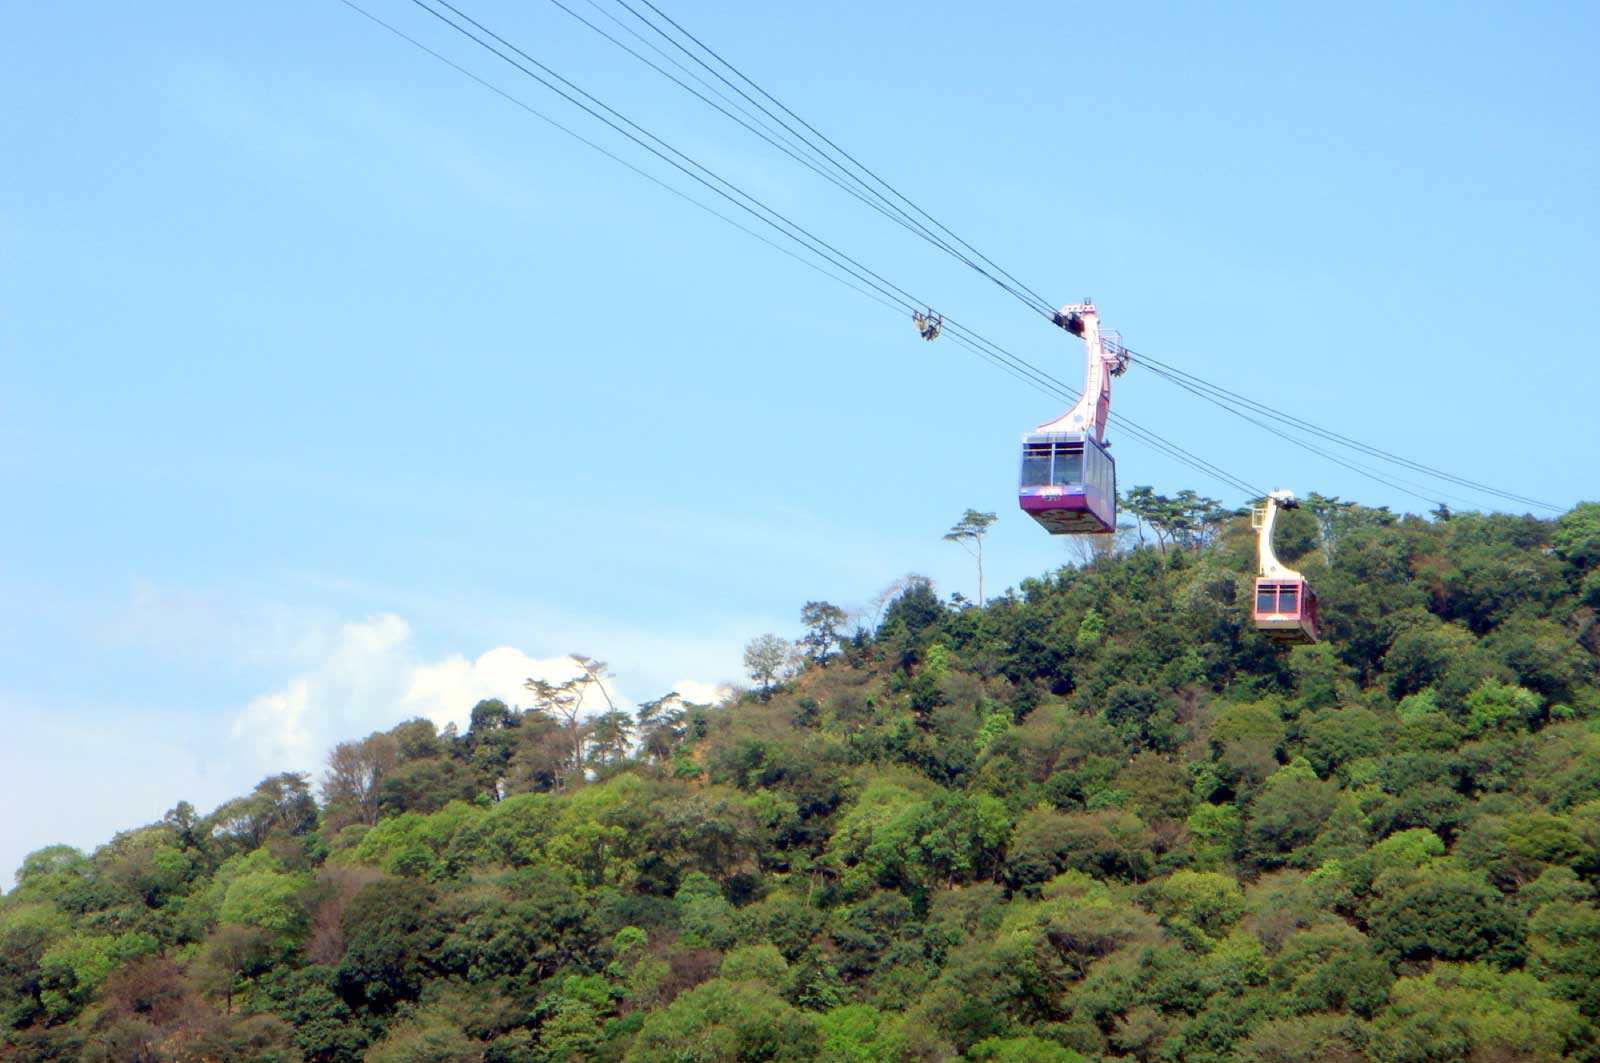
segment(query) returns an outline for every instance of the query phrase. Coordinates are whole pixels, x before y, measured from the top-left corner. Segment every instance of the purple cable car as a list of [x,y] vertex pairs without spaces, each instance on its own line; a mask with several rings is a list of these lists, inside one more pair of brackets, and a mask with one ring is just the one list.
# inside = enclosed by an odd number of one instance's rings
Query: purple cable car
[[1112,532],[1116,525],[1116,484],[1114,463],[1104,447],[1085,433],[1037,432],[1024,436],[1019,501],[1022,509],[1053,534],[1091,534]]
[[1125,370],[1128,354],[1114,338],[1102,337],[1092,303],[1063,307],[1055,323],[1085,340],[1088,362],[1085,392],[1065,415],[1023,436],[1022,465],[1019,505],[1051,534],[1104,534],[1116,531],[1116,474],[1103,434],[1110,406],[1110,379]]

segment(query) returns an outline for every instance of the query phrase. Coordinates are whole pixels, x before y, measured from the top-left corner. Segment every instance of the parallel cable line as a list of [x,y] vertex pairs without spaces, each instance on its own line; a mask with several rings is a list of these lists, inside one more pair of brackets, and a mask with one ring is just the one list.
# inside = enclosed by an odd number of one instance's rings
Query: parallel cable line
[[[1134,438],[1180,463],[1210,478],[1216,479],[1252,499],[1265,496],[1263,491],[1123,416],[1115,419],[1118,427]],[[998,355],[959,332],[950,332],[950,339],[1026,384],[1054,399],[1070,404],[1078,398],[1079,393],[1018,358],[1026,368],[1016,368],[1010,360],[1016,357],[1000,347]]]
[[[412,3],[489,52],[721,197],[886,296],[901,302],[909,312],[931,304],[919,299],[724,178],[590,94],[555,71],[464,14],[462,18],[539,69],[533,70],[427,4],[425,0],[411,0]],[[446,0],[435,0],[444,8],[458,10]],[[594,108],[598,107],[614,117],[615,121]],[[618,121],[638,132],[631,132]],[[549,80],[559,81],[566,89]]]
[[1195,388],[1162,370],[1147,367],[1154,374],[1188,392],[1229,412],[1283,440],[1328,460],[1341,467],[1423,501],[1438,504],[1440,498],[1449,498],[1470,504],[1470,500],[1442,492],[1433,497],[1420,492],[1429,489],[1424,485],[1404,480],[1391,480],[1365,466],[1350,461],[1288,433],[1275,428]]
[[809,143],[794,137],[785,127],[775,125],[753,111],[713,84],[631,25],[606,8],[597,0],[584,0],[588,5],[623,31],[689,78],[752,121],[818,160],[836,167],[837,163],[827,156],[818,154]]
[[[469,30],[433,9],[421,0],[412,0],[413,3],[478,45],[506,62],[525,75],[533,79],[644,149],[650,152],[725,199],[813,253],[823,258],[875,290],[879,295],[888,298],[879,300],[883,305],[914,309],[928,304],[813,234],[734,185],[653,134],[639,126],[549,68],[466,15],[462,17],[543,71],[603,109],[661,146],[660,150],[653,146],[554,84],[538,73],[529,69]],[[490,83],[443,56],[432,49],[373,15],[349,0],[339,1],[409,42],[485,87],[580,140],[637,173],[685,198],[725,221],[772,246],[778,246],[767,239],[687,196],[651,175],[596,144],[580,136]],[[1042,380],[1058,386],[1065,386],[1042,373]],[[946,318],[947,327],[962,328],[959,322]],[[437,0],[441,5],[453,11],[459,10],[443,0]],[[671,158],[662,149],[684,159],[684,164]],[[974,332],[973,336],[981,343],[990,343]],[[689,165],[701,171],[705,177],[690,170]],[[716,181],[728,190],[718,187],[706,178]],[[734,198],[734,194],[749,202]],[[867,294],[864,290],[857,288],[863,294]]]
[[[1422,475],[1500,499],[1554,511],[1560,508],[1543,501],[1483,484],[1392,453],[1314,424],[1233,392],[1151,357],[1131,351],[1142,361],[1157,365],[1201,388],[1221,396],[1224,402],[1242,403],[1258,412],[1379,460],[1400,466]],[[638,0],[695,45],[808,130],[860,170],[1006,277],[1038,300],[1045,315],[1050,316],[1051,304],[993,261],[957,235],[776,98],[741,70],[663,11],[651,0]],[[615,1],[757,106],[762,106],[646,16],[625,0]],[[1380,482],[1427,501],[1437,501],[1425,495],[1418,495],[1353,463],[1345,466],[1375,478]],[[1441,496],[1465,501],[1458,496],[1438,491]],[[1319,450],[1312,450],[1334,461],[1340,460]],[[968,264],[974,265],[958,253],[952,252]],[[1261,427],[1260,422],[1245,418]]]
[[800,154],[789,144],[777,139],[767,131],[709,97],[634,49],[568,6],[560,0],[549,0],[552,4],[599,35],[756,136],[774,148],[834,185],[860,202],[914,232],[910,224],[889,211],[880,203],[808,157]]
[[[787,125],[779,127],[789,134],[787,143],[773,139],[771,126],[712,88],[716,95],[765,128],[760,129],[696,89],[575,11],[560,0],[549,0],[557,7],[602,37],[781,152],[896,224],[993,280],[981,267],[904,210],[867,186],[859,187],[860,179],[840,163],[794,133]],[[662,55],[662,50],[590,0],[592,5]],[[830,166],[833,170],[824,169],[810,157],[797,154],[795,144]],[[708,84],[675,60],[670,60],[681,70],[685,70],[702,85]],[[1025,305],[1043,315],[1045,310],[1024,300]],[[1000,285],[1015,296],[1017,292],[1004,285]]]
[[[930,305],[749,194],[653,134],[465,14],[462,18],[592,103],[592,107],[420,0],[411,0],[418,7],[580,109],[759,220],[908,310]],[[340,1],[492,90],[566,131],[570,131],[374,16],[348,0]],[[624,164],[659,184],[659,180],[628,164]],[[445,0],[436,1],[453,12],[459,11]],[[596,106],[616,117],[616,122],[595,110]],[[638,135],[617,124],[618,120],[638,131]],[[613,159],[617,156],[584,140]],[[659,148],[645,142],[641,136],[657,143]],[[946,318],[947,324],[959,327],[959,323]],[[669,151],[683,162],[667,155]]]
[[[792,251],[705,204],[560,123],[355,4],[352,0],[339,1],[437,60],[623,166],[752,237],[893,311],[930,305],[765,204],[631,120],[443,0],[437,2],[538,68],[534,71],[421,0],[411,0],[418,7],[640,147],[659,158],[860,284]],[[948,316],[944,326],[958,343],[1043,393],[1071,402],[1078,398],[1076,389]],[[1188,466],[1255,497],[1261,495],[1259,489],[1120,415],[1116,420],[1129,434]],[[568,92],[537,71],[542,71],[572,91]],[[615,121],[596,110],[596,106],[615,117]]]
[[[981,356],[1005,367],[1013,366],[1027,377],[1027,381],[1038,390],[1070,405],[1080,397],[1079,391],[1002,347],[958,325],[953,329],[947,320],[946,327],[949,336]],[[1117,427],[1188,466],[1244,492],[1251,497],[1263,497],[1263,491],[1122,415],[1112,415]]]
[[1359,441],[1213,383],[1179,369],[1151,356],[1128,351],[1134,358],[1155,372],[1168,374],[1171,381],[1184,380],[1215,395],[1222,402],[1239,405],[1363,454],[1390,462],[1418,473],[1501,499],[1550,510],[1560,509],[1543,501],[1499,489],[1422,464]]
[[[854,167],[978,258],[1005,277],[1004,281],[938,240],[930,231],[927,238],[1045,317],[1054,314],[1054,305],[980,252],[790,109],[732,64],[648,0],[641,1],[685,37],[797,122]],[[745,91],[626,0],[615,0],[618,4],[746,100],[799,137],[812,143],[806,136]],[[891,206],[895,203],[865,179],[852,172],[851,176],[865,188]]]
[[344,5],[448,67],[550,126],[671,194],[761,243],[855,292],[897,312],[902,311],[904,307],[888,301],[878,294],[850,281],[706,204],[586,137],[435,50],[426,44],[350,0],[338,0]]
[[[550,117],[357,5],[351,0],[339,0],[346,6],[464,76],[633,172],[737,229],[886,308],[897,311],[903,310],[906,305],[903,301],[893,301],[896,292],[903,298],[912,298],[912,306],[920,303],[903,290],[868,270],[866,279],[834,260],[812,245],[741,203],[631,135],[521,66],[479,38],[418,2],[420,6],[526,74],[633,141],[731,201],[801,246],[870,285],[875,291],[858,285],[781,245],[683,192]],[[1076,400],[1077,392],[1065,383],[958,322],[947,318],[946,326],[952,339],[1022,382],[1056,399],[1070,402]],[[1236,477],[1129,421],[1119,418],[1130,434],[1191,468],[1251,494],[1260,494],[1257,490]],[[887,289],[868,279],[874,277],[888,285]],[[771,209],[747,196],[764,209]]]
[[[410,0],[413,4],[529,77],[735,205],[892,300],[898,300],[909,310],[932,305],[901,287],[767,205],[598,99],[481,23],[446,0],[433,0],[539,69],[533,71],[460,24],[431,7],[425,0]],[[547,79],[553,78],[594,105],[590,106]],[[962,324],[947,316],[943,319],[946,328],[962,329]],[[617,122],[593,109],[598,107],[616,118]],[[641,135],[660,145],[660,149],[640,139]],[[635,130],[639,135],[617,125],[618,120]],[[983,343],[990,343],[969,329],[969,333]],[[671,159],[662,149],[683,160]]]

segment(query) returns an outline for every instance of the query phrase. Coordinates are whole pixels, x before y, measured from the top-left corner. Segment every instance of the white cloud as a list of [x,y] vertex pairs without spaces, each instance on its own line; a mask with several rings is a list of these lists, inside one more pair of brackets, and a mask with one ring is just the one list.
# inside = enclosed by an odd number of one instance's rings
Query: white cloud
[[[221,718],[197,713],[180,718],[144,707],[25,703],[0,691],[0,718],[8,730],[0,755],[0,890],[27,852],[60,841],[91,850],[117,833],[155,820],[182,799],[204,812],[246,792],[265,776],[291,770],[320,776],[326,754],[337,742],[359,738],[416,716],[465,729],[472,705],[487,697],[527,706],[526,680],[532,677],[558,682],[578,674],[570,656],[536,657],[512,645],[500,645],[472,658],[462,654],[423,657],[412,624],[389,611],[341,624],[326,613],[277,610],[263,619],[199,596],[167,595],[151,590],[118,623],[111,636],[156,648],[185,646],[185,636],[204,641],[209,654],[235,665],[275,663],[283,680]],[[592,640],[625,650],[635,697],[657,697],[663,662],[688,671],[701,664],[714,676],[718,655],[705,644],[650,642],[615,633]],[[723,684],[683,677],[669,687],[691,702],[717,702],[729,691]],[[620,709],[632,710],[635,700],[609,681],[606,690]],[[39,795],[57,792],[68,787],[72,800],[39,802]],[[566,630],[538,640],[566,642],[573,632]],[[586,709],[604,709],[604,699],[594,696]],[[632,674],[654,663],[655,674]],[[266,652],[251,642],[271,639]]]
[[[533,658],[512,646],[501,646],[482,654],[474,662],[458,655],[437,664],[419,666],[412,672],[412,682],[402,705],[404,714],[425,716],[441,726],[452,722],[465,730],[472,705],[484,699],[497,698],[513,706],[528,701],[524,684],[529,679],[542,679],[556,684],[577,676],[581,670],[571,657]],[[621,707],[629,704],[608,681],[605,686],[613,701]]]
[[732,688],[724,684],[709,683],[691,679],[680,679],[672,686],[684,700],[700,704],[717,704],[732,693]]
[[[358,738],[413,717],[425,717],[441,727],[452,723],[464,731],[473,706],[483,699],[497,698],[511,705],[528,703],[524,682],[533,677],[560,683],[579,674],[579,666],[568,656],[536,658],[511,645],[494,648],[473,659],[457,654],[438,661],[419,661],[410,624],[392,613],[340,626],[322,660],[279,687],[252,700],[233,720],[232,736],[242,759],[265,773],[287,770],[317,771],[327,751],[338,742]],[[685,679],[684,686],[696,692],[692,700],[713,700],[718,687]],[[631,708],[633,704],[608,681],[605,690],[618,707]],[[603,699],[596,698],[588,710],[603,707]]]
[[340,627],[329,652],[314,668],[292,678],[285,686],[254,699],[233,721],[232,737],[247,748],[247,759],[257,761],[266,771],[313,770],[328,747],[341,738],[358,737],[368,730],[389,725],[411,669],[408,658],[411,629],[403,619],[390,613]]

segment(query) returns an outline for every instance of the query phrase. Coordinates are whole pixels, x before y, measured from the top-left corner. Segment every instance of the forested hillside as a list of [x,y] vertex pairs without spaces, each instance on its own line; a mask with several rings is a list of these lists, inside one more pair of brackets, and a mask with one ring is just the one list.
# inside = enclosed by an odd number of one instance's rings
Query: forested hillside
[[122,834],[89,856],[62,846],[33,854],[0,904],[0,1057],[8,1060],[488,1063],[764,1061],[1046,1063],[1108,1059],[1267,1062],[1597,1060],[1600,1023],[1600,505],[1584,505],[1558,520],[1442,513],[1428,520],[1317,499],[1280,520],[1278,552],[1311,579],[1322,600],[1326,641],[1290,650],[1268,643],[1248,625],[1255,544],[1246,519],[1225,516],[1153,529],[1146,544],[1038,578],[977,608],[913,579],[856,631],[825,602],[805,606],[798,668],[755,653],[756,688],[714,708],[665,698],[628,713],[605,709],[598,662],[571,684],[534,684],[525,711],[482,702],[462,735],[416,719],[332,750],[324,777],[281,774],[206,816],[180,802],[162,822]]

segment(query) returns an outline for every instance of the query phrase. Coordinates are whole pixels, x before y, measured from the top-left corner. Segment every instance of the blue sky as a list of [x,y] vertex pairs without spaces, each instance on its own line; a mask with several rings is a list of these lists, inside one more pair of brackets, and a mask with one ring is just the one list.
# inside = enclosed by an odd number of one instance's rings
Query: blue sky
[[[939,537],[968,506],[1000,513],[987,549],[991,593],[1074,558],[1014,509],[1017,436],[1061,409],[947,341],[923,344],[909,324],[597,156],[329,0],[234,6],[181,1],[151,8],[101,2],[18,7],[0,48],[0,476],[6,498],[0,536],[0,880],[30,850],[57,840],[89,847],[186,799],[206,809],[279,769],[316,770],[325,747],[421,712],[448,719],[575,649],[612,661],[623,698],[737,679],[743,641],[767,630],[793,635],[807,599],[859,606],[908,570],[972,596],[971,559]],[[1594,495],[1595,265],[1600,233],[1597,13],[1591,4],[1231,5],[851,4],[672,4],[666,10],[1011,272],[1062,303],[1091,296],[1130,346],[1384,448],[1563,506]],[[546,3],[475,0],[466,10],[685,150],[931,303],[1070,381],[1082,373],[1080,345],[705,108]],[[1117,382],[1115,409],[1250,481],[1424,511],[1426,505],[1262,434],[1136,368]],[[625,151],[580,115],[399,0],[369,6],[549,114]],[[1236,506],[1239,494],[1126,439],[1116,447],[1121,483],[1196,489]]]

